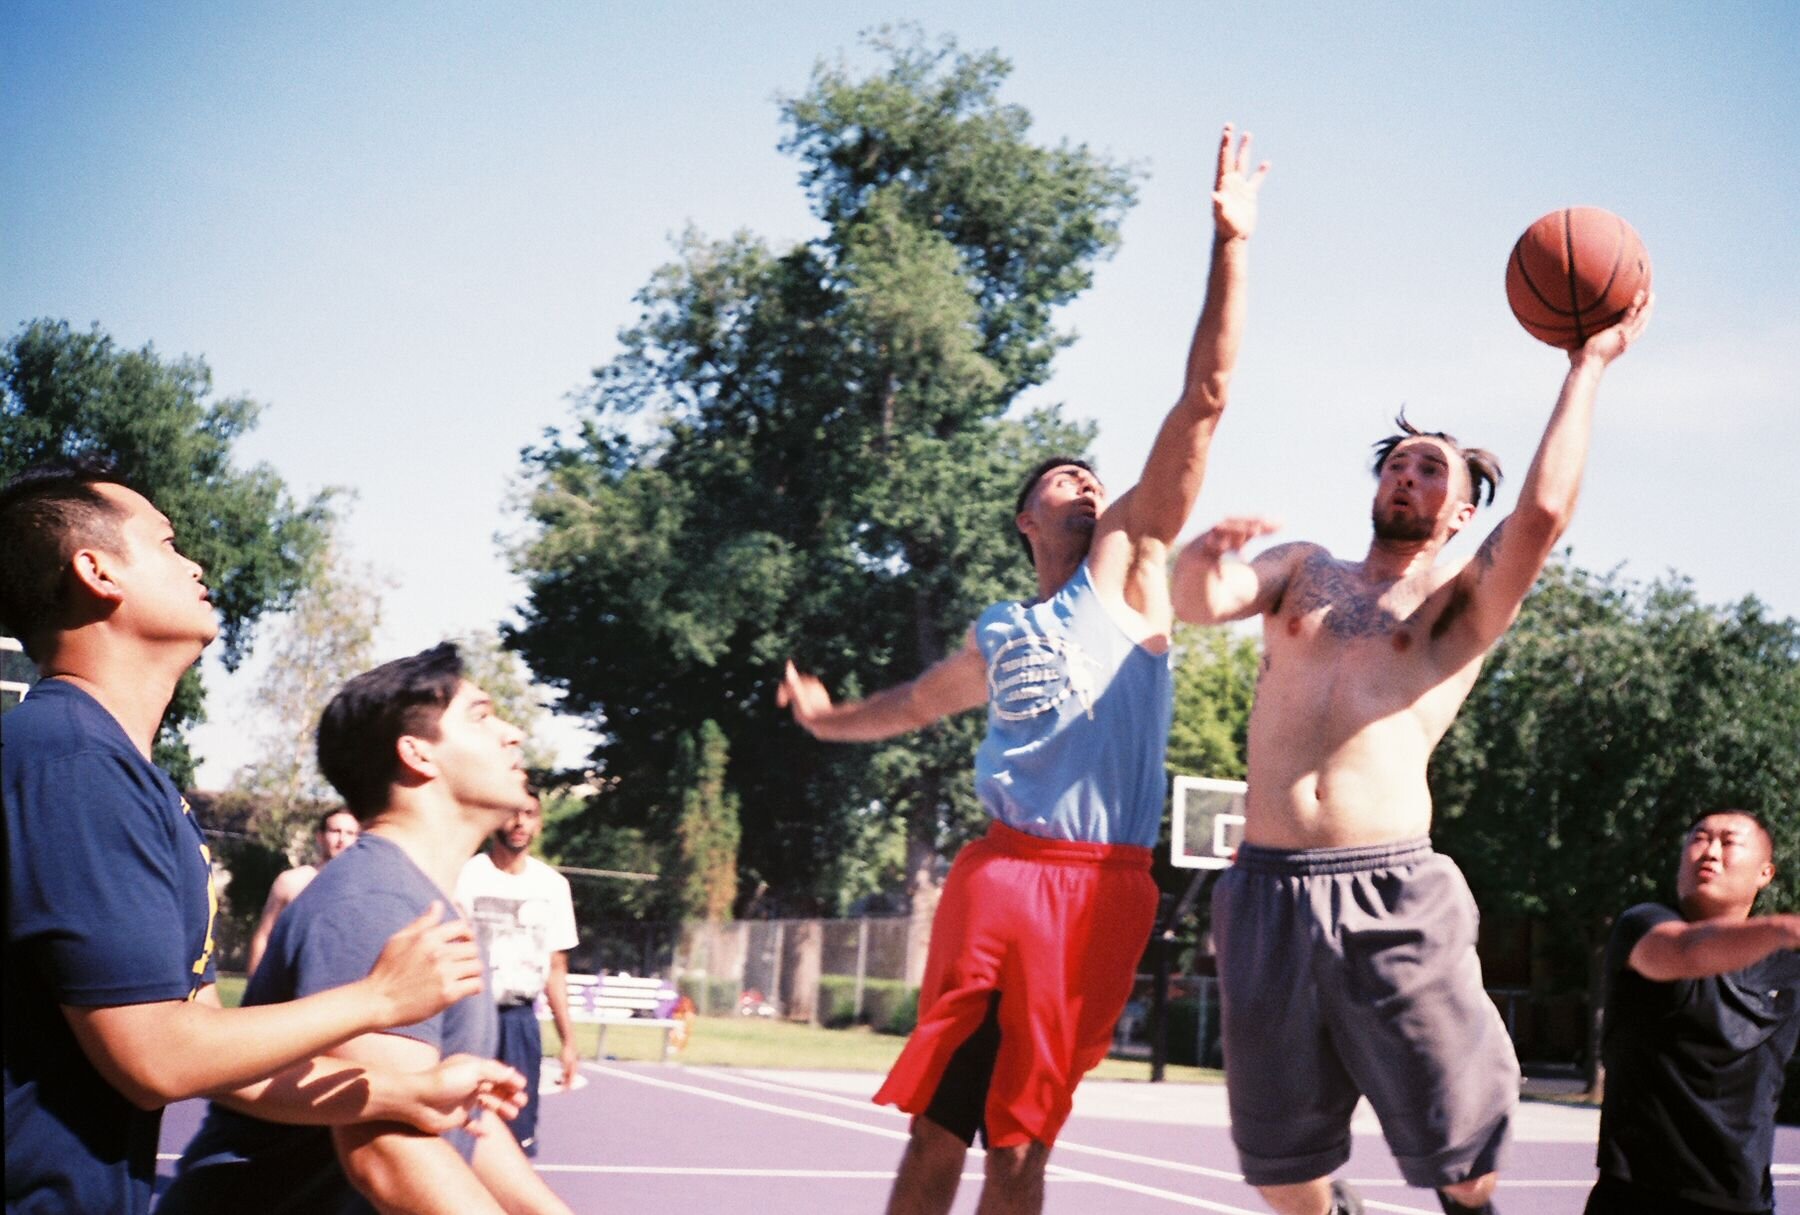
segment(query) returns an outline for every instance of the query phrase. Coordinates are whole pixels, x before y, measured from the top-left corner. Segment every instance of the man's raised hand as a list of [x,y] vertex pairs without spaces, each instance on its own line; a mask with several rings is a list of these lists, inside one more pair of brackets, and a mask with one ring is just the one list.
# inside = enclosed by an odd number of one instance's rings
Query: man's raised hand
[[380,1023],[384,1026],[409,1025],[426,1019],[459,1000],[482,992],[483,966],[470,924],[459,918],[440,922],[444,903],[434,900],[424,914],[389,938],[368,978],[391,1010]]
[[1234,126],[1226,123],[1222,133],[1218,154],[1213,197],[1215,223],[1219,236],[1224,239],[1247,238],[1252,235],[1257,221],[1259,189],[1270,168],[1269,161],[1262,161],[1252,172],[1249,168],[1252,137],[1246,132],[1234,150],[1233,145]]
[[832,708],[831,698],[822,682],[815,677],[798,671],[791,660],[786,665],[783,680],[777,692],[777,705],[791,710],[795,722],[812,733],[814,720]]
[[1584,345],[1571,350],[1570,357],[1572,365],[1588,358],[1597,358],[1604,364],[1608,364],[1624,353],[1644,331],[1648,324],[1654,304],[1654,295],[1639,290],[1631,305],[1617,324],[1590,337]]
[[1194,541],[1194,545],[1204,554],[1215,561],[1229,554],[1235,554],[1251,541],[1279,530],[1280,522],[1263,517],[1232,517],[1220,521]]

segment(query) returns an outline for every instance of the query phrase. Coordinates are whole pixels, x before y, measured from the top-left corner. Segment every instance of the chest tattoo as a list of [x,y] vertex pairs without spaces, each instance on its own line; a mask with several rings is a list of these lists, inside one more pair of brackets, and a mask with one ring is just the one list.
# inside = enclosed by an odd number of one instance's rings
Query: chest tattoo
[[1352,639],[1388,636],[1408,622],[1379,601],[1386,588],[1369,588],[1351,575],[1339,562],[1323,553],[1308,559],[1303,565],[1303,576],[1292,600],[1297,617],[1304,617],[1322,608],[1329,608],[1322,620],[1323,628],[1335,638]]

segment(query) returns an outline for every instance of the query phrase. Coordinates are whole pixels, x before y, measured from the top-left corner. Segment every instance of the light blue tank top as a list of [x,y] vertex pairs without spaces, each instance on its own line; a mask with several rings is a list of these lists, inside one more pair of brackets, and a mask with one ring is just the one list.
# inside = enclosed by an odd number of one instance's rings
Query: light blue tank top
[[1011,601],[988,608],[976,623],[976,636],[988,672],[988,731],[975,760],[976,793],[990,814],[1012,828],[1042,837],[1097,843],[1156,846],[1164,803],[1166,747],[1174,708],[1170,657],[1145,651],[1127,636],[1100,601],[1086,564],[1048,600],[1030,605]]

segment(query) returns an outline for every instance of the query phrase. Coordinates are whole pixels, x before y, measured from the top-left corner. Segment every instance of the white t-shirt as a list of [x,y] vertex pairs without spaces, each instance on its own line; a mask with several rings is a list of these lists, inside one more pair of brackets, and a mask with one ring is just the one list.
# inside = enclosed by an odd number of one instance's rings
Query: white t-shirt
[[513,874],[498,869],[484,850],[470,859],[460,873],[455,892],[456,901],[475,928],[488,961],[494,997],[501,1006],[536,1000],[545,987],[552,953],[575,948],[578,938],[568,880],[542,861],[528,856],[524,873]]

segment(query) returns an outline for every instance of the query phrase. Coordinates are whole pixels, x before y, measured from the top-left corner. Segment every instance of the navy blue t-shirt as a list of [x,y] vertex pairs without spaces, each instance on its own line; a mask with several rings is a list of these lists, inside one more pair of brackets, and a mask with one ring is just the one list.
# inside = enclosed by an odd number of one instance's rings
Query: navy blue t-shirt
[[6,923],[4,1006],[5,1187],[7,1212],[146,1212],[153,1192],[160,1111],[142,1112],[102,1079],[79,1046],[58,1006],[103,1007],[188,999],[212,980],[212,931],[216,902],[205,840],[174,783],[140,754],[116,719],[85,691],[54,677],[41,682],[0,723],[0,795],[4,802],[6,842]]
[[1640,904],[1625,912],[1614,927],[1606,957],[1608,986],[1601,1047],[1607,1075],[1597,1159],[1601,1172],[1698,1209],[1755,1212],[1772,1208],[1771,1171],[1775,1118],[1787,1062],[1800,1040],[1800,953],[1780,951],[1743,970],[1707,978],[1654,982],[1630,968],[1628,959],[1639,941],[1658,924],[1683,919],[1677,910],[1658,904]]
[[[278,919],[266,953],[245,992],[244,1005],[280,1003],[317,993],[367,977],[391,935],[421,916],[434,900],[444,903],[447,918],[456,915],[454,903],[395,843],[377,835],[363,835],[355,845],[326,865]],[[177,1179],[158,1207],[159,1215],[255,1210],[271,1215],[372,1210],[351,1187],[335,1157],[329,1129],[283,1125],[244,1115],[214,1102],[177,1168]],[[493,1058],[498,1044],[497,1009],[484,984],[484,991],[460,1001],[427,1020],[387,1031],[428,1043],[444,1058],[460,1052]],[[467,1161],[473,1151],[473,1136],[460,1129],[445,1134]]]

